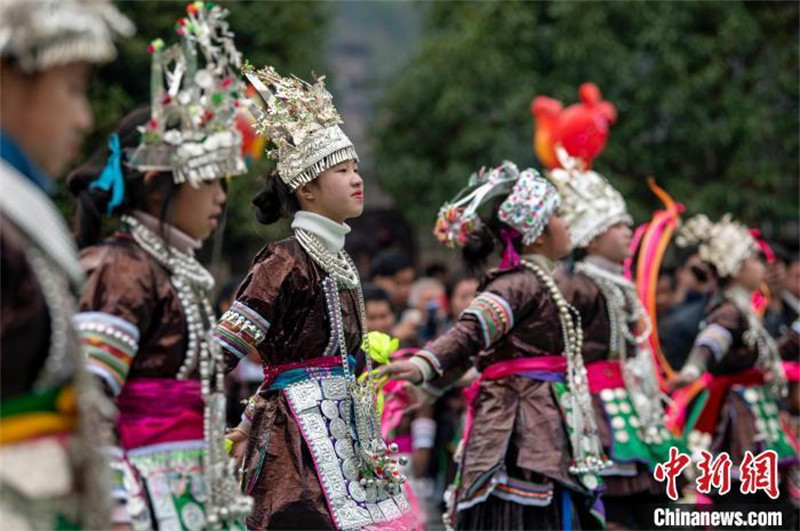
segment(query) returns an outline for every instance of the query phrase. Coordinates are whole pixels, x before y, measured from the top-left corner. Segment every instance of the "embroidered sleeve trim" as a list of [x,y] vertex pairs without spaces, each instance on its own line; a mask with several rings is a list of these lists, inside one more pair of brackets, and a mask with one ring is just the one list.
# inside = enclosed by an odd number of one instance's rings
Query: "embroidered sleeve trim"
[[87,370],[102,379],[108,385],[114,396],[118,395],[127,378],[130,367],[139,347],[140,332],[136,326],[120,317],[102,312],[81,312],[74,317],[74,321],[86,359]]
[[484,347],[488,347],[509,331],[514,325],[513,312],[509,303],[502,297],[496,294],[489,292],[483,292],[476,297],[468,308],[464,311],[462,315],[473,315],[480,324],[484,341]]
[[[414,361],[416,357],[424,359],[430,366],[439,376],[443,376],[443,371],[440,363],[433,352],[425,349],[420,349],[422,350],[417,351],[410,361]],[[423,377],[430,376],[427,372],[423,366],[418,365],[423,372]],[[426,378],[425,382],[426,381],[431,378]]]
[[718,324],[711,324],[701,331],[696,341],[695,346],[705,346],[711,351],[716,361],[720,361],[727,352],[732,344],[733,340],[730,332],[724,327]]
[[240,360],[264,340],[271,323],[255,311],[240,301],[234,301],[231,307],[221,318],[215,330],[215,337],[221,346]]

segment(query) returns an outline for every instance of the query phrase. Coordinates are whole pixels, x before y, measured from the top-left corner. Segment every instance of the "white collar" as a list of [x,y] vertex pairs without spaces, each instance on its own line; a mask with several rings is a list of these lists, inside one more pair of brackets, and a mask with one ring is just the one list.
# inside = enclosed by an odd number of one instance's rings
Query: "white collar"
[[624,268],[622,264],[611,261],[604,257],[597,255],[587,255],[584,259],[584,261],[613,274],[622,275],[624,274]]
[[[202,242],[192,238],[177,228],[170,224],[164,223],[163,225],[166,230],[165,239],[165,243],[170,246],[183,253],[193,256],[195,251],[202,247]],[[159,219],[143,211],[138,210],[133,212],[133,217],[154,233],[160,237],[162,236],[161,228],[162,224]]]
[[324,246],[334,255],[339,253],[344,247],[345,241],[345,237],[352,229],[346,224],[340,224],[324,216],[308,211],[300,210],[295,214],[294,219],[291,225],[292,229],[303,229],[315,235]]

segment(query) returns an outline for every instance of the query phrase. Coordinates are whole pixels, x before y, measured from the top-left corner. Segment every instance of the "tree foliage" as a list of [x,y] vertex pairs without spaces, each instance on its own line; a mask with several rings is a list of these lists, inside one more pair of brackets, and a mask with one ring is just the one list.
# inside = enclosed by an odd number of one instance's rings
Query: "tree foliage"
[[507,158],[523,166],[540,166],[532,151],[533,119],[528,108],[533,97],[543,93],[569,104],[576,102],[578,85],[593,80],[618,110],[618,122],[611,127],[608,146],[594,166],[622,190],[637,221],[644,221],[658,204],[648,190],[644,179],[651,174],[692,212],[704,212],[716,217],[727,211],[751,223],[775,222],[779,224],[796,220],[798,203],[798,3],[761,2],[467,2],[430,4],[425,7],[426,25],[418,52],[394,80],[381,104],[382,117],[375,128],[380,183],[418,224],[431,224],[439,205],[464,185],[469,174],[482,165],[495,165]]

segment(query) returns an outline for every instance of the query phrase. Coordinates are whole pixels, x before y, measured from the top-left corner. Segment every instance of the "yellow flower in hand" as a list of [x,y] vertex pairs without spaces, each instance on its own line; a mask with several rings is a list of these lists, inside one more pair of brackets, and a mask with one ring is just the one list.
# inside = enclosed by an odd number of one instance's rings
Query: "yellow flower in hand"
[[[391,354],[399,348],[399,340],[381,332],[375,331],[368,332],[369,350],[369,354],[373,361],[379,364],[384,364],[388,363]],[[365,351],[367,346],[362,346]]]

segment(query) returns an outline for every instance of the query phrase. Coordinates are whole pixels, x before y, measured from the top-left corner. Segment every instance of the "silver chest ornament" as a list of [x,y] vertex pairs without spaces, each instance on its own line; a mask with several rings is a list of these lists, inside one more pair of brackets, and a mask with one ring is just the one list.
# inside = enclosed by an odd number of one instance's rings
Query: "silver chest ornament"
[[331,324],[331,343],[326,351],[334,354],[338,349],[344,374],[311,379],[289,386],[285,391],[314,457],[321,482],[327,494],[332,515],[340,529],[354,529],[401,516],[410,509],[401,485],[408,480],[400,470],[406,463],[406,458],[397,456],[398,448],[395,444],[388,445],[382,437],[380,415],[377,405],[371,357],[366,356],[366,377],[362,382],[352,374],[349,363],[339,290],[356,289],[363,349],[369,351],[363,295],[355,266],[349,256],[342,250],[335,258],[311,233],[298,234],[298,241],[310,256],[328,275],[322,282]]

